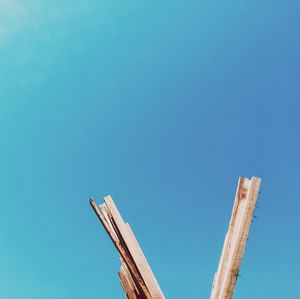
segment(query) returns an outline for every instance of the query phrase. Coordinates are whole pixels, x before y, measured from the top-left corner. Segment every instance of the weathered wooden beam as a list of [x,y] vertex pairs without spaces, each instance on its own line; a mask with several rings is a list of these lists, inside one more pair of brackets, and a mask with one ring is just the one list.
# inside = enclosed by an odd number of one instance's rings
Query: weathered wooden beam
[[163,299],[165,298],[146,259],[129,225],[130,224],[124,222],[111,196],[106,196],[104,199],[104,203],[98,206],[93,199],[90,200],[90,204],[95,212],[112,241],[118,251],[121,258],[121,269],[119,273],[120,280],[126,294],[129,299]]
[[233,296],[234,290],[238,276],[241,263],[248,235],[253,215],[261,181],[260,178],[253,177],[251,179],[240,177],[237,189],[229,227],[223,247],[221,258],[219,263],[218,270],[215,275],[211,296],[211,299],[231,299]]

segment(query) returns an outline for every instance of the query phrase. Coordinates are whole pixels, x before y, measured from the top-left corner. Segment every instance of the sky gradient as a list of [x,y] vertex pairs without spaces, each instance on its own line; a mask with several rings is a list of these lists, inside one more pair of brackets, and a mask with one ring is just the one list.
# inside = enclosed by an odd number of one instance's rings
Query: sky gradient
[[207,1],[128,1],[76,0],[70,1],[0,0],[0,199],[0,299],[76,299],[91,298],[115,299],[124,297],[117,275],[119,264],[117,253],[89,205],[90,195],[99,203],[106,194],[112,195],[125,220],[129,222],[167,298],[174,299],[208,298],[227,229],[239,176],[257,176],[263,178],[257,218],[252,225],[235,294],[235,299],[298,298],[300,275],[300,193],[299,182],[300,160],[300,83],[300,1],[235,1],[231,2]]

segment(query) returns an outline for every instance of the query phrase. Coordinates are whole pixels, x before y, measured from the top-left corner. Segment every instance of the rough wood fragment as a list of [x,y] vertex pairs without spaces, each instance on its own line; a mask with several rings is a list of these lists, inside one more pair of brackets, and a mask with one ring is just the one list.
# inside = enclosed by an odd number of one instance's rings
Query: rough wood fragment
[[136,288],[131,277],[130,273],[125,270],[125,268],[124,263],[121,267],[119,274],[121,284],[128,299],[138,299],[138,296]]
[[130,224],[124,222],[111,196],[106,196],[104,199],[104,203],[98,206],[93,199],[90,200],[90,204],[98,217],[119,253],[121,260],[121,268],[119,274],[120,280],[127,298],[132,299],[163,299],[165,298],[147,261],[129,225]]

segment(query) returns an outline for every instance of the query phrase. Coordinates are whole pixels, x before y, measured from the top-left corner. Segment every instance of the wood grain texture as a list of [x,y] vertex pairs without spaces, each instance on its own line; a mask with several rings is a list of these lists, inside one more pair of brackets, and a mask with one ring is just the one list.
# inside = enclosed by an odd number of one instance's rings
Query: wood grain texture
[[239,273],[241,263],[248,235],[259,190],[261,179],[254,177],[251,179],[240,177],[238,185],[228,231],[226,235],[220,260],[218,270],[215,275],[211,296],[211,299],[231,299],[233,296],[234,290]]
[[[125,223],[111,196],[104,197],[104,203],[98,206],[94,200],[90,198],[90,203],[93,209],[113,243],[119,253],[121,264],[120,270],[118,274],[126,296],[129,299],[163,299],[165,298],[140,246],[129,224]],[[240,177],[239,180],[229,226],[225,239],[217,272],[215,274],[211,295],[211,299],[232,299],[250,227],[260,186],[261,179],[253,177],[251,179]]]
[[165,298],[153,273],[128,223],[125,223],[111,196],[106,196],[104,199],[104,203],[98,206],[94,200],[90,198],[90,203],[93,209],[116,248],[119,253],[121,261],[121,268],[119,274],[120,280],[127,298],[132,299],[163,299]]

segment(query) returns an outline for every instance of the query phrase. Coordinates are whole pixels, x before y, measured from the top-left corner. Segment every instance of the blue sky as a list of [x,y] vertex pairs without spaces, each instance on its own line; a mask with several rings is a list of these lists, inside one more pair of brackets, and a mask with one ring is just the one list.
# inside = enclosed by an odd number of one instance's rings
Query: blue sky
[[298,1],[236,1],[228,3],[213,1],[78,1],[0,0],[0,184],[0,297],[7,299],[42,299],[124,298],[117,274],[119,263],[116,252],[87,202],[92,195],[100,204],[104,195],[111,194],[124,217],[131,225],[167,298],[176,299],[209,298],[211,286],[218,263],[231,212],[238,176],[259,176],[263,179],[256,220],[252,226],[234,298],[253,299],[297,298],[299,293],[300,233],[299,204],[300,90],[299,78],[300,72],[300,6]]

